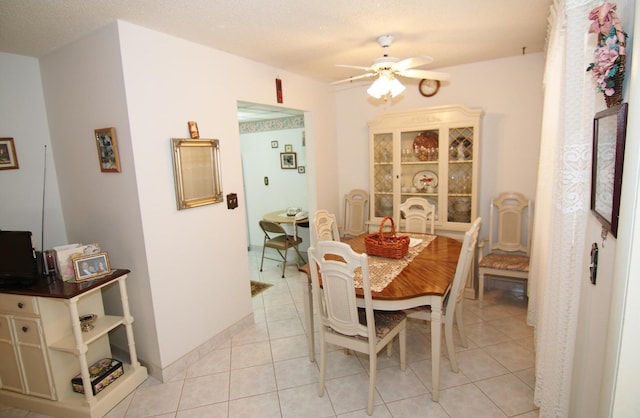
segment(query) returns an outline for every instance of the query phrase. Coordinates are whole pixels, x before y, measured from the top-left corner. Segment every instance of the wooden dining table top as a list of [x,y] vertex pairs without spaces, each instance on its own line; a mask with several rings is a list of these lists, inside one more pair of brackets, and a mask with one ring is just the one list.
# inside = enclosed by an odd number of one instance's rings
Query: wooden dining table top
[[[449,237],[439,235],[430,243],[380,292],[371,292],[373,299],[384,300],[399,300],[413,298],[421,296],[444,296],[453,281],[462,244],[461,242]],[[365,233],[356,237],[345,239],[344,242],[348,244],[358,253],[365,253],[366,249],[364,241]],[[356,288],[356,294],[362,295],[362,289]]]

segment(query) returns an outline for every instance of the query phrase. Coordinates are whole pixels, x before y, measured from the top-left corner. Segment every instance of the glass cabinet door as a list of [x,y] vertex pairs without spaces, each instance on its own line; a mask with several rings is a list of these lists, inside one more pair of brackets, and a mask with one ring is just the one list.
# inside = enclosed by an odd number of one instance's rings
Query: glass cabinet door
[[473,177],[473,160],[475,156],[475,151],[473,139],[473,127],[463,127],[449,129],[448,146],[448,172],[447,217],[448,222],[471,223],[472,200],[473,184],[475,180]]
[[404,202],[410,197],[418,197],[426,199],[435,206],[437,215],[438,209],[438,195],[440,183],[439,174],[439,158],[440,154],[439,143],[439,128],[430,130],[410,131],[400,133],[401,168],[400,203]]
[[374,205],[374,213],[376,217],[393,216],[393,137],[392,133],[382,133],[373,135],[373,198],[370,203]]

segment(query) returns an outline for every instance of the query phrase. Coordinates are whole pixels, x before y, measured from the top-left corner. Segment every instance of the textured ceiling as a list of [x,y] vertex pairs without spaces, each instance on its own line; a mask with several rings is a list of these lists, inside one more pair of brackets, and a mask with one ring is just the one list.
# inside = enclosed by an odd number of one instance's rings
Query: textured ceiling
[[399,58],[421,55],[431,55],[435,60],[423,69],[432,69],[517,55],[523,52],[540,52],[544,47],[547,17],[551,0],[327,0],[321,1],[289,0],[0,0],[0,52],[40,57],[114,20],[119,19],[267,64],[321,81],[330,82],[361,74],[359,70],[335,67],[334,64],[368,65],[383,53],[376,40],[379,35],[392,34],[396,39],[389,49],[389,55]]

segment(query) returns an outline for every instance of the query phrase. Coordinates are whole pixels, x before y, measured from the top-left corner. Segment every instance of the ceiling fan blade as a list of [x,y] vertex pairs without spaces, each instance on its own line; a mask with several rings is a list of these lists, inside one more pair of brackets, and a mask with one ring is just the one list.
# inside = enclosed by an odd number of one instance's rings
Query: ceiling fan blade
[[433,62],[433,58],[429,56],[417,56],[415,57],[407,58],[397,62],[392,66],[392,70],[401,71],[429,64],[429,63]]
[[349,82],[361,79],[373,77],[377,75],[376,73],[366,73],[368,74],[364,74],[337,81],[328,84],[333,85],[340,84],[342,83]]
[[411,69],[407,69],[409,70],[397,71],[396,74],[404,77],[422,79],[427,79],[445,81],[450,80],[450,75],[447,73],[432,71]]
[[368,67],[352,65],[344,64],[335,64],[336,67],[350,68],[354,69],[358,69],[364,71],[375,71],[372,67]]

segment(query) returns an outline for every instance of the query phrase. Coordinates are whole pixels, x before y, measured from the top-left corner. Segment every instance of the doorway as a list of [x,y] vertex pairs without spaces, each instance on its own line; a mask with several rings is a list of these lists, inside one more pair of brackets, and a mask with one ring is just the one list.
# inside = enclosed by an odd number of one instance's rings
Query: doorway
[[[308,211],[308,185],[306,168],[306,145],[304,121],[304,112],[299,110],[238,101],[238,117],[240,134],[243,181],[247,227],[247,249],[254,250],[262,246],[263,234],[258,223],[264,214],[293,207]],[[299,228],[298,233],[303,239],[302,251],[306,251],[309,245],[309,228]]]

